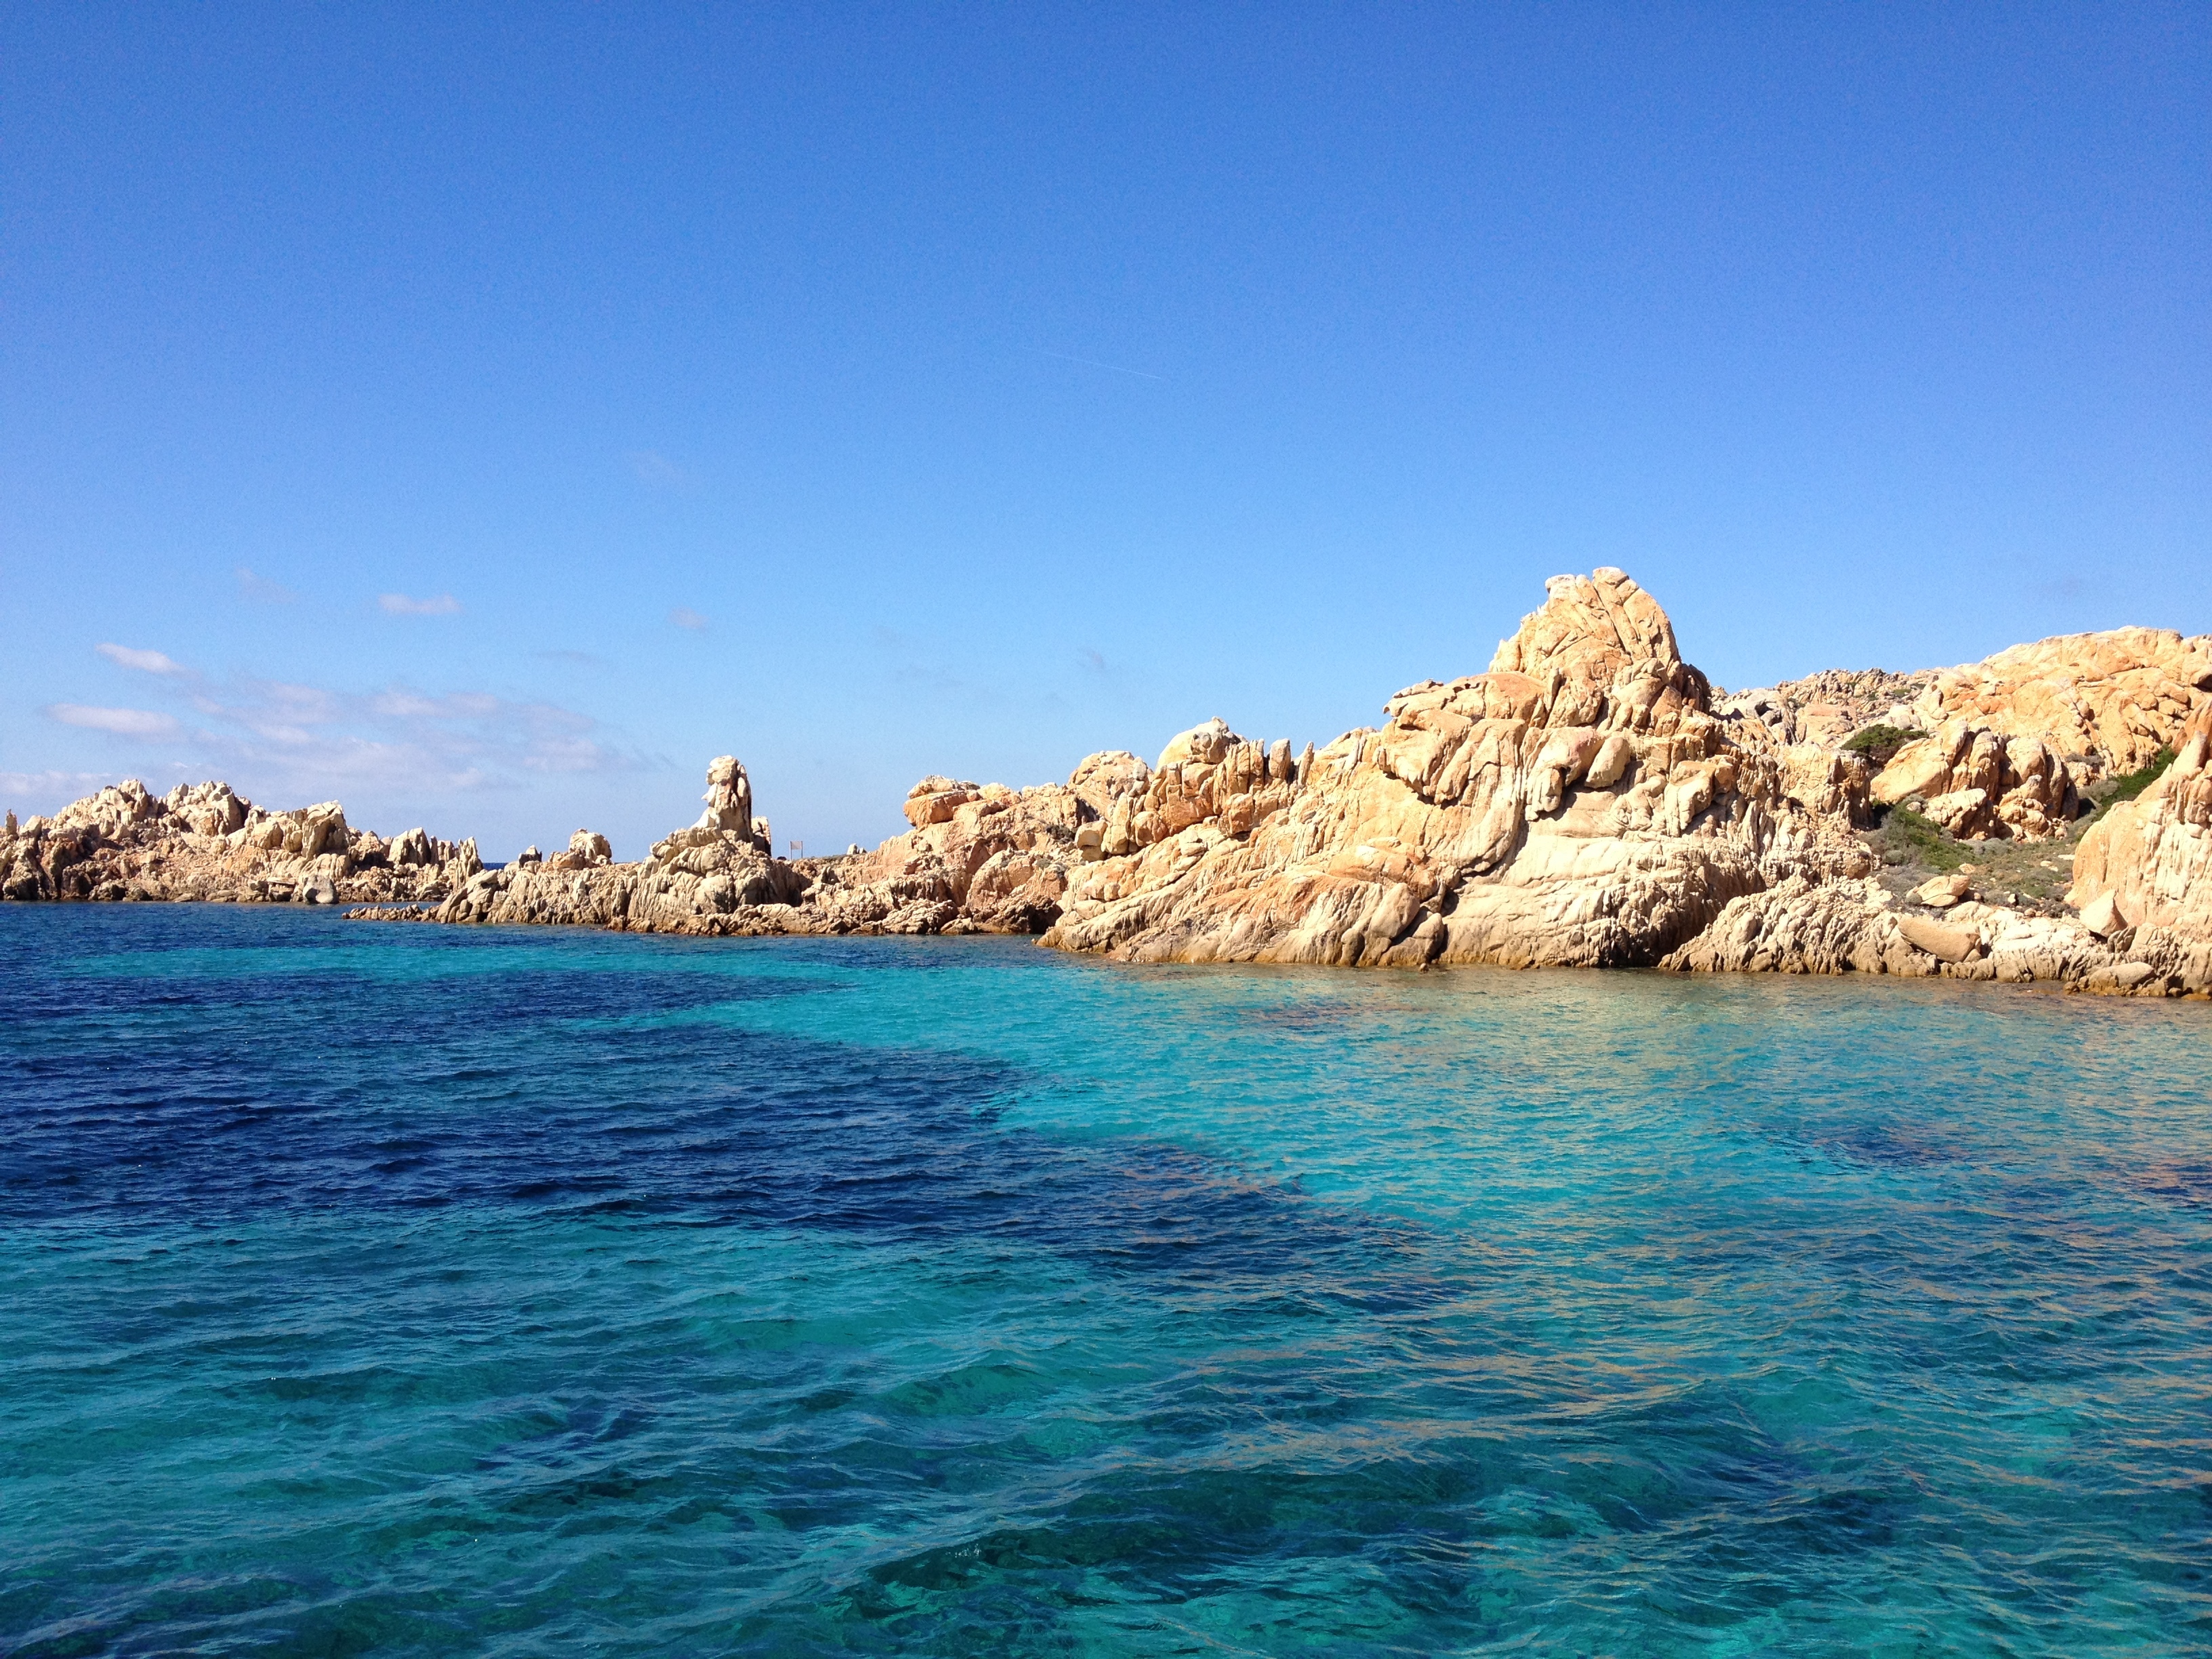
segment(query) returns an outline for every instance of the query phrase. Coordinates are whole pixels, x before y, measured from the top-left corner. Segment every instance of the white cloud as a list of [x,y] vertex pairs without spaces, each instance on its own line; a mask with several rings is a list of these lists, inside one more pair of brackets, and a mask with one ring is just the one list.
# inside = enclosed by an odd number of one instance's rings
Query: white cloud
[[65,805],[98,792],[101,787],[118,781],[117,774],[50,770],[40,773],[0,772],[0,804],[21,817],[55,813]]
[[[521,701],[474,689],[428,690],[399,683],[359,690],[244,678],[215,681],[188,675],[156,678],[173,711],[56,702],[44,712],[61,726],[103,733],[130,745],[120,756],[143,775],[227,779],[257,799],[276,805],[335,798],[416,801],[443,795],[520,789],[548,776],[636,771],[659,763],[610,739],[590,716],[550,702]],[[91,792],[112,776],[57,773],[9,778],[17,805],[42,811]]]
[[545,773],[586,773],[628,769],[600,744],[580,736],[564,738],[549,735],[539,738],[522,763],[531,770]]
[[709,625],[708,618],[702,613],[686,607],[678,607],[669,611],[667,619],[672,625],[691,631],[705,631]]
[[49,717],[63,724],[120,735],[141,737],[167,735],[179,730],[179,722],[170,714],[139,709],[93,707],[68,703],[49,704],[44,711]]
[[101,642],[95,647],[100,653],[122,666],[149,673],[173,676],[183,675],[190,672],[184,666],[158,650],[133,648],[110,642]]
[[246,598],[265,603],[283,604],[293,602],[297,597],[296,593],[283,585],[259,575],[249,567],[240,566],[236,568],[235,575],[241,594]]
[[672,462],[654,452],[642,450],[630,452],[627,458],[633,471],[641,482],[656,487],[669,488],[688,482],[688,475]]
[[416,792],[507,787],[529,774],[634,770],[645,763],[591,736],[597,724],[586,715],[550,703],[515,702],[475,690],[432,694],[403,684],[358,694],[280,682],[241,681],[191,700],[209,724],[198,733],[204,750],[235,773],[264,781],[273,776],[291,792],[316,797],[360,783]]
[[463,606],[449,592],[429,598],[417,599],[398,592],[386,592],[379,597],[380,608],[387,614],[400,616],[449,616],[459,613]]
[[325,689],[272,681],[238,681],[218,693],[198,692],[191,698],[194,708],[200,714],[222,723],[234,724],[270,740],[293,745],[311,740],[311,728],[335,725],[345,716],[345,704],[339,696]]
[[480,719],[497,714],[501,700],[487,693],[458,693],[434,698],[406,688],[391,688],[370,698],[367,706],[372,714],[389,719],[425,719],[453,720]]

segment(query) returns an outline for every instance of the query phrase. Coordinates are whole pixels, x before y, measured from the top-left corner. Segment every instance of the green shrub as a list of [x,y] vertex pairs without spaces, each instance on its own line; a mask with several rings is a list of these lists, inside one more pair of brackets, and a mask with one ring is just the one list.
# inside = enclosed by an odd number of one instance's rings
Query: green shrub
[[1863,754],[1876,766],[1885,765],[1905,744],[1927,735],[1920,731],[1897,727],[1883,723],[1876,723],[1856,732],[1842,745],[1846,751]]
[[2115,805],[2137,799],[2169,769],[2177,757],[2172,747],[2161,746],[2149,763],[2136,771],[2092,787],[2089,793],[2099,804],[2091,821],[2103,817]]
[[1884,862],[1894,865],[1912,864],[1924,866],[1942,873],[1953,871],[1967,860],[1970,849],[1945,833],[1936,823],[1917,812],[1901,805],[1890,807],[1881,818],[1880,835]]

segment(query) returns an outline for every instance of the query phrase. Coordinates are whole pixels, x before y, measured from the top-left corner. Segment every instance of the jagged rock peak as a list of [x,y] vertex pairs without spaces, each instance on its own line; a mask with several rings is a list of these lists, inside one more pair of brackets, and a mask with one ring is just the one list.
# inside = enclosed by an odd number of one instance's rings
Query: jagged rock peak
[[1154,769],[1158,772],[1189,763],[1212,765],[1219,763],[1231,747],[1245,741],[1218,715],[1173,737],[1164,749]]
[[1501,641],[1490,665],[1492,672],[1516,672],[1540,680],[1555,668],[1571,672],[1579,667],[1584,678],[1604,684],[1627,663],[1654,660],[1673,665],[1682,661],[1670,620],[1657,601],[1620,569],[1601,566],[1586,577],[1575,574],[1557,575],[1548,580],[1545,605],[1524,617],[1516,634]]
[[752,790],[744,767],[735,757],[725,755],[710,761],[707,774],[708,790],[702,798],[708,805],[696,828],[732,831],[743,835],[750,835],[754,829]]

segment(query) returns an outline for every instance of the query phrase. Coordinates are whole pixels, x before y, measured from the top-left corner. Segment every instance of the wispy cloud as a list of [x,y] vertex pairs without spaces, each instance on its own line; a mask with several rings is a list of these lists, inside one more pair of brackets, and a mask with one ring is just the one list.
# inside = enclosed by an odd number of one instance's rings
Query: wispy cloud
[[49,770],[37,773],[0,772],[0,805],[24,815],[56,812],[67,805],[91,794],[118,779],[113,773]]
[[264,603],[285,604],[293,602],[298,597],[295,592],[281,584],[261,576],[248,567],[240,566],[236,568],[235,574],[240,591],[245,598]]
[[434,697],[406,689],[392,689],[370,697],[368,708],[376,715],[394,720],[477,720],[497,714],[501,701],[490,694],[463,692]]
[[1103,675],[1109,672],[1109,664],[1101,653],[1095,649],[1085,647],[1079,650],[1077,656],[1079,665],[1093,672]]
[[183,676],[190,672],[159,650],[134,648],[110,642],[101,642],[95,647],[99,653],[120,665],[143,672],[166,676]]
[[[177,712],[56,702],[43,710],[56,723],[127,739],[176,741],[190,760],[130,758],[142,774],[226,777],[273,800],[318,799],[364,791],[407,795],[515,787],[531,775],[640,770],[655,763],[609,740],[590,716],[550,702],[523,701],[468,688],[434,691],[398,683],[362,691],[246,676],[211,683],[163,653],[114,648],[161,661],[131,664],[156,676]],[[96,787],[112,775],[55,773],[22,793],[45,798],[60,781]]]
[[386,614],[399,616],[441,617],[459,614],[462,609],[460,603],[449,593],[420,599],[397,592],[387,592],[380,596],[379,606]]
[[608,666],[606,659],[590,653],[572,649],[549,649],[532,653],[540,659],[597,668]]
[[870,636],[884,674],[892,684],[916,696],[964,703],[979,708],[1001,710],[1012,704],[1030,710],[1061,706],[1060,693],[1025,684],[1018,693],[1006,684],[973,677],[981,659],[975,654],[946,653],[942,640],[921,640],[878,623],[870,629]]
[[667,619],[672,625],[687,630],[702,632],[709,627],[708,619],[700,612],[686,607],[678,607],[669,611]]
[[955,672],[951,666],[926,654],[920,642],[896,630],[879,624],[872,628],[872,638],[879,653],[887,659],[890,675],[896,683],[942,694],[993,701],[993,694]]
[[626,459],[634,474],[643,483],[659,488],[672,488],[689,482],[689,474],[662,455],[650,450],[639,450],[628,453]]
[[64,725],[125,736],[145,737],[169,735],[180,730],[179,720],[171,715],[155,711],[122,708],[94,707],[72,703],[48,704],[43,711],[49,718]]
[[1157,374],[1041,348],[1030,348],[1039,354],[1061,361],[1118,374],[1155,381],[1165,381],[1167,377]]

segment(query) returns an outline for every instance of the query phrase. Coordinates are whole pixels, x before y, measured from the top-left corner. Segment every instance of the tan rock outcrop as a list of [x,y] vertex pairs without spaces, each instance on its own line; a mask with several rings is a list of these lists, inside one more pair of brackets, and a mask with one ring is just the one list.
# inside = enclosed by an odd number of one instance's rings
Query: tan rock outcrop
[[1972,731],[2039,739],[2053,754],[2081,763],[2091,777],[2125,775],[2149,763],[2160,749],[2174,747],[2192,714],[2212,704],[2212,634],[2186,637],[2167,629],[2124,628],[2097,633],[2063,635],[2010,647],[1979,663],[1940,671],[1912,705],[1917,725],[1931,732],[1956,725]]
[[[647,860],[631,864],[567,863],[568,854],[550,861],[518,861],[503,868],[481,871],[447,900],[436,915],[440,921],[611,926],[649,932],[793,931],[771,926],[745,927],[747,912],[792,904],[807,885],[804,872],[765,853],[750,828],[741,831],[701,823],[678,831],[654,844]],[[714,925],[724,918],[736,918],[727,930]]]
[[[1072,782],[1014,789],[995,783],[979,786],[933,776],[917,785],[906,803],[912,830],[869,853],[840,860],[827,876],[836,895],[823,900],[848,932],[898,914],[903,932],[923,914],[909,908],[925,902],[943,911],[940,921],[920,931],[1039,933],[1055,915],[1068,869],[1079,861],[1079,830],[1100,823],[1100,815]],[[1100,777],[1084,780],[1095,794],[1102,786]],[[1100,757],[1076,769],[1078,780]]]
[[710,762],[707,775],[706,809],[696,827],[750,836],[757,833],[750,780],[743,766],[734,757],[721,756]]
[[2085,761],[2070,765],[2045,738],[2031,733],[2010,735],[1960,719],[1943,723],[1934,733],[1905,744],[1873,780],[1869,792],[1873,800],[1889,806],[1919,798],[1923,812],[1948,833],[1962,839],[2045,839],[2063,833],[2082,804],[2077,784],[2093,775]]
[[[836,859],[787,861],[772,857],[763,820],[755,818],[744,769],[727,756],[710,767],[707,811],[699,823],[655,842],[644,861],[610,863],[603,838],[579,830],[568,851],[543,863],[524,862],[477,875],[445,902],[435,918],[443,921],[586,925],[637,931],[728,935],[1040,932],[1055,920],[1068,869],[1081,860],[1078,830],[1100,819],[1073,784],[1018,790],[930,776],[910,791],[905,810],[915,829],[874,850]],[[1132,789],[1144,769],[1116,766],[1112,757],[1092,757],[1078,775],[1095,792],[1113,778]]]
[[2134,801],[2117,805],[2085,834],[2076,851],[2069,902],[2082,911],[2083,921],[2131,957],[2191,990],[2212,990],[2212,707],[2199,711],[2178,735],[2178,755],[2172,765]]
[[1620,570],[1553,579],[1546,604],[1500,645],[1487,673],[1412,687],[1389,701],[1382,728],[1355,730],[1293,767],[1285,745],[1254,745],[1215,720],[1171,742],[1122,838],[1109,826],[1100,861],[1076,873],[1047,943],[1138,960],[1240,960],[1369,965],[1476,961],[1610,965],[1653,962],[1704,927],[1731,897],[1762,888],[1782,869],[1842,869],[1866,860],[1843,822],[1815,814],[1788,794],[1779,751],[1764,728],[1747,744],[1712,713],[1709,683],[1680,657],[1664,610]]
[[1796,680],[1740,692],[1720,700],[1717,710],[1724,719],[1754,719],[1768,726],[1779,743],[1836,749],[1859,731],[1881,723],[1909,728],[1913,723],[1910,705],[1936,679],[1936,670],[1901,675],[1876,668],[1861,671],[1828,670]]
[[160,798],[130,779],[72,804],[51,817],[35,817],[0,831],[0,896],[14,901],[193,899],[234,902],[416,902],[441,899],[481,867],[474,842],[436,842],[417,829],[392,841],[349,826],[336,801],[275,813],[255,805],[220,781],[181,785]]
[[[381,916],[465,921],[555,922],[706,934],[1018,933],[1130,961],[1244,961],[1405,967],[1463,962],[2051,981],[2114,995],[2212,992],[2212,641],[2140,629],[2045,641],[1965,668],[1911,675],[1830,672],[1718,702],[1656,600],[1618,569],[1559,578],[1481,673],[1410,686],[1385,704],[1382,720],[1321,747],[1248,739],[1217,717],[1174,736],[1152,763],[1125,750],[1087,756],[1065,782],[1018,789],[932,775],[908,793],[905,834],[838,859],[778,860],[744,766],[726,755],[711,763],[702,816],[623,864],[603,836],[581,830],[556,854],[485,872],[474,853],[410,830],[388,840],[350,826],[336,802],[271,814],[211,782],[154,797],[133,781],[0,833],[0,890],[11,897],[230,897],[363,902]],[[2111,808],[2079,845],[2070,916],[2055,915],[2020,851],[1907,890],[1862,834],[1884,807],[1908,803],[1956,836],[2011,841],[2070,833],[2098,781],[2140,766],[2166,744],[2180,757],[2138,800]],[[1983,902],[1965,874],[1985,872]]]
[[[1942,919],[1895,910],[1891,896],[1875,881],[1813,882],[1793,877],[1769,890],[1731,901],[1710,929],[1668,957],[1664,966],[1681,971],[1719,972],[1759,971],[1819,975],[1853,972],[2022,983],[2039,981],[2083,985],[2122,964],[2115,953],[2075,920],[2025,915],[2014,909],[1965,902],[1950,908]],[[2147,974],[2132,981],[2137,988],[2151,976]]]
[[[1911,803],[1946,832],[1964,839],[2044,839],[2062,836],[2088,807],[2083,790],[2099,781],[2134,771],[2173,742],[2194,712],[2212,703],[2212,635],[2185,637],[2169,630],[2130,628],[2057,637],[2009,648],[1980,663],[1907,675],[1833,671],[1725,699],[1719,707],[1723,718],[1762,723],[1779,741],[1810,751],[1793,766],[1797,797],[1824,810]],[[1839,751],[1853,734],[1876,724],[1920,734],[1892,754],[1860,801],[1845,788],[1824,794],[1815,775],[1820,751]]]

